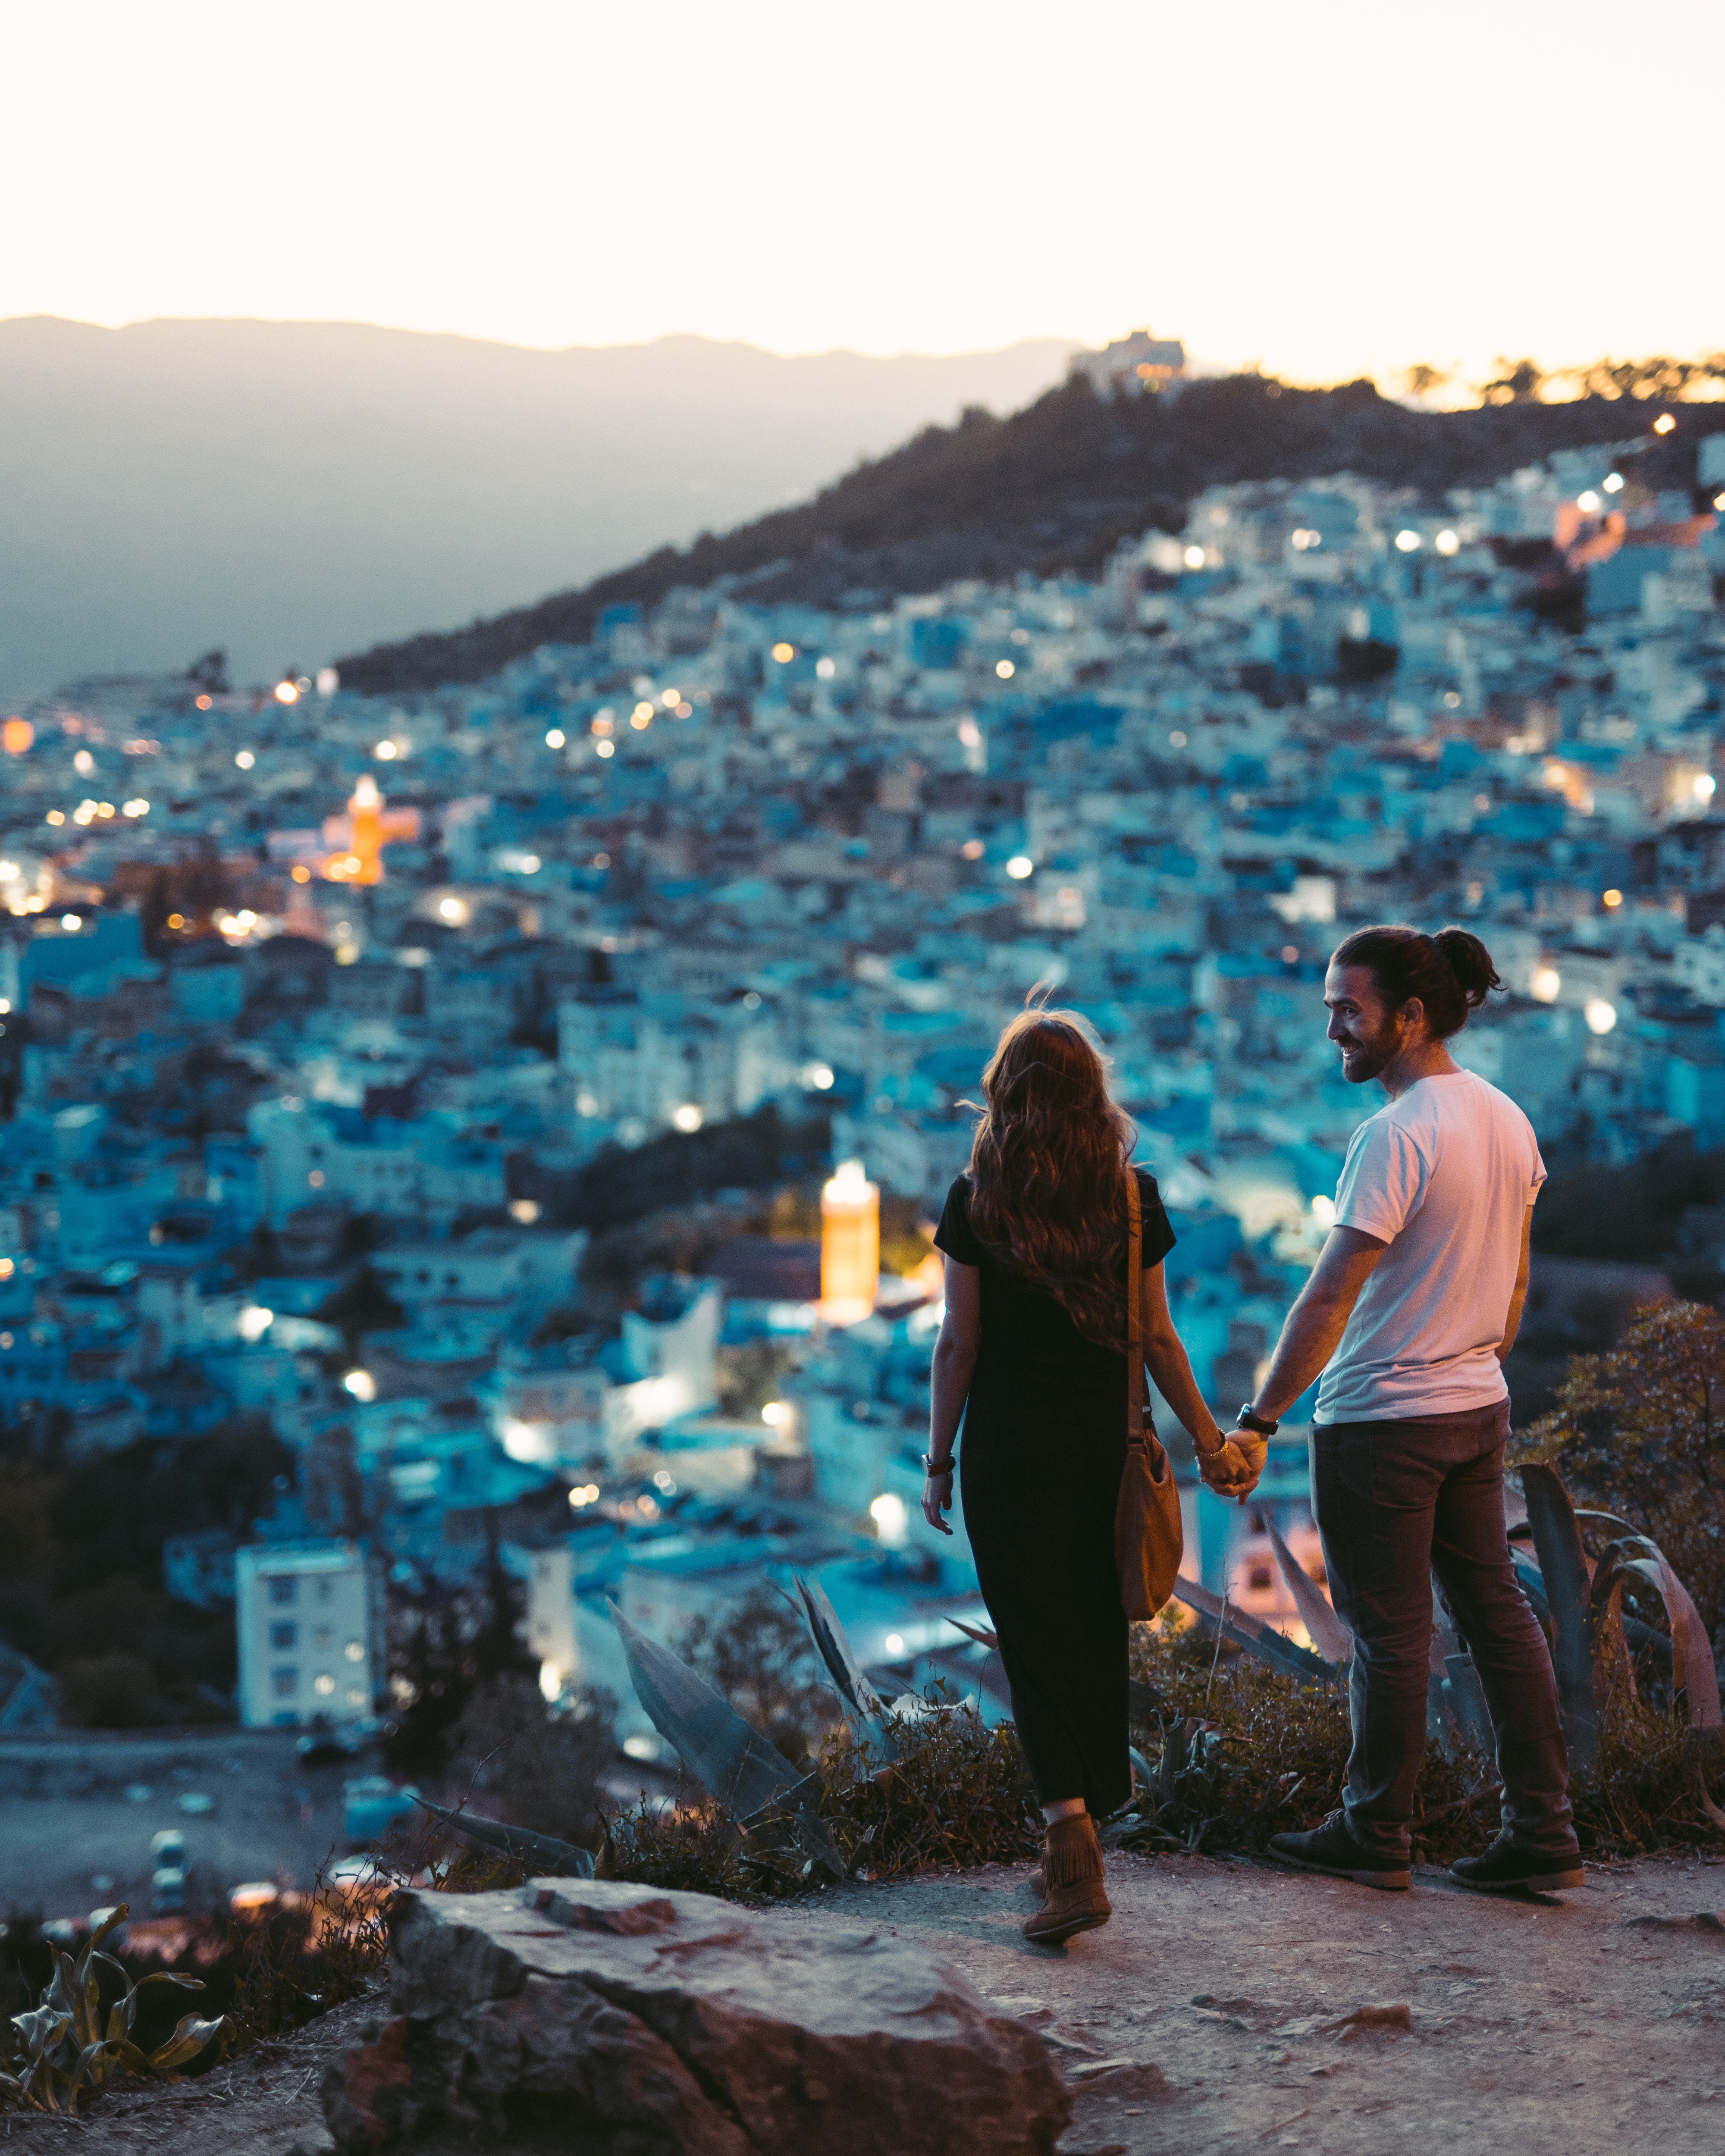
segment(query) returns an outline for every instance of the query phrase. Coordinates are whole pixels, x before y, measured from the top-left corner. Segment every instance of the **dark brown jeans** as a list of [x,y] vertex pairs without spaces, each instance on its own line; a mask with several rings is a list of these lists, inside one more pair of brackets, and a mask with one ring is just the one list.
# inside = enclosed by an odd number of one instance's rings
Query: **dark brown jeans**
[[1507,1401],[1491,1408],[1419,1419],[1312,1425],[1313,1501],[1335,1607],[1356,1638],[1348,1686],[1353,1738],[1343,1798],[1348,1825],[1363,1846],[1391,1856],[1407,1854],[1414,1790],[1425,1747],[1433,1570],[1476,1666],[1496,1735],[1503,1825],[1520,1847],[1558,1854],[1577,1848],[1567,1793],[1567,1758],[1548,1642],[1517,1582],[1507,1547],[1502,1500],[1503,1450],[1510,1423]]

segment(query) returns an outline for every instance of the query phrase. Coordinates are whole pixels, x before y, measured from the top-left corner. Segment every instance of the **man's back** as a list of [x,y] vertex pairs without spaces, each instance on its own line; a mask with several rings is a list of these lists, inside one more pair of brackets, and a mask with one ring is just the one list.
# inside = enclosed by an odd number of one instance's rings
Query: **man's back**
[[1417,1418],[1490,1406],[1507,1395],[1498,1354],[1519,1265],[1524,1216],[1546,1175],[1531,1125],[1516,1104],[1472,1073],[1457,1070],[1420,1079],[1356,1131],[1337,1192],[1337,1224],[1357,1229],[1389,1245],[1360,1294],[1321,1386],[1316,1419],[1322,1423]]

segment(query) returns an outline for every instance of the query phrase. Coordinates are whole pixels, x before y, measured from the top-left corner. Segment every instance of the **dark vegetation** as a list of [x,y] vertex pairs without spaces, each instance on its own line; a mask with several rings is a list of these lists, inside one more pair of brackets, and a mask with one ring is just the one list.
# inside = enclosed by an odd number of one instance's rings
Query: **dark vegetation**
[[162,1589],[162,1547],[166,1537],[219,1527],[247,1537],[292,1472],[293,1459],[262,1414],[239,1414],[194,1438],[142,1440],[105,1458],[64,1467],[55,1457],[54,1434],[22,1429],[6,1433],[0,1457],[0,1635],[57,1676],[63,1688],[62,1719],[76,1725],[121,1727],[230,1719],[234,1670],[234,1622],[228,1610],[204,1612],[170,1600]]
[[809,1173],[825,1160],[830,1147],[830,1122],[823,1115],[791,1122],[771,1103],[749,1116],[735,1118],[691,1133],[668,1132],[631,1150],[611,1144],[557,1187],[531,1190],[557,1224],[587,1228],[597,1233],[631,1224],[657,1210],[685,1205],[721,1191],[757,1189],[782,1178]]
[[[1574,1357],[1554,1409],[1517,1436],[1516,1457],[1551,1461],[1578,1502],[1620,1517],[1657,1543],[1691,1594],[1717,1652],[1725,1660],[1725,1319],[1709,1306],[1676,1302],[1641,1311],[1612,1353]],[[1631,1584],[1625,1590],[1626,1606],[1657,1625],[1661,1614],[1656,1598]]]
[[521,1590],[493,1553],[481,1579],[475,1586],[456,1588],[433,1580],[417,1594],[402,1592],[392,1601],[389,1666],[403,1702],[386,1734],[385,1757],[389,1768],[405,1776],[421,1776],[441,1772],[454,1752],[464,1717],[481,1716],[486,1699],[492,1702],[492,1719],[485,1727],[512,1726],[497,1719],[501,1702],[521,1697],[521,1686],[531,1686],[537,1701],[536,1663],[522,1642],[517,1628],[525,1612]]
[[[732,579],[750,597],[832,604],[934,588],[959,578],[1092,571],[1121,539],[1153,527],[1181,530],[1189,499],[1209,485],[1255,480],[1316,478],[1346,470],[1437,498],[1449,487],[1482,485],[1565,448],[1643,434],[1668,396],[1689,385],[1635,382],[1625,395],[1609,373],[1586,383],[1591,393],[1563,404],[1538,402],[1539,382],[1507,371],[1501,398],[1466,411],[1422,413],[1382,397],[1368,380],[1320,390],[1296,389],[1255,374],[1191,383],[1178,399],[1099,399],[1083,380],[1067,383],[1005,419],[973,408],[950,428],[931,427],[890,455],[862,465],[809,501],[680,550],[666,547],[585,587],[451,633],[424,634],[340,660],[344,683],[372,694],[393,693],[480,679],[545,642],[586,643],[603,608],[622,601],[653,606],[673,590]],[[1679,407],[1692,421],[1709,408]]]
[[1725,1287],[1711,1244],[1725,1245],[1725,1224],[1710,1238],[1706,1213],[1725,1204],[1725,1149],[1698,1152],[1686,1136],[1672,1139],[1620,1166],[1583,1163],[1552,1174],[1534,1212],[1533,1249],[1549,1255],[1663,1266],[1680,1291],[1712,1301]]

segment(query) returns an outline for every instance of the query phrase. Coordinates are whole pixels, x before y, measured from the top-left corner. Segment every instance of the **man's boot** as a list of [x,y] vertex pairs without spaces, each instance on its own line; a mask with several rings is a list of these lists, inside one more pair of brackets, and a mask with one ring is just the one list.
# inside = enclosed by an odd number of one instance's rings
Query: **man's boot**
[[1062,1818],[1046,1828],[1040,1881],[1043,1905],[1023,1924],[1023,1934],[1030,1943],[1059,1946],[1076,1933],[1105,1925],[1112,1912],[1104,1889],[1101,1850],[1093,1822],[1086,1812]]

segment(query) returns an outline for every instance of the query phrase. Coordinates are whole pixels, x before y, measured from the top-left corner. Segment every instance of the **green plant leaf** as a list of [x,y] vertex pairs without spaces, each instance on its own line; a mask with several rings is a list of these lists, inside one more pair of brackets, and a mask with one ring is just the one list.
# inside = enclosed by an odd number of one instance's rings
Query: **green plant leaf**
[[1594,1692],[1594,1641],[1589,1616],[1590,1579],[1574,1509],[1560,1476],[1548,1464],[1527,1462],[1520,1470],[1531,1531],[1555,1636],[1553,1661],[1572,1766],[1584,1769],[1593,1764],[1598,1748],[1598,1718]]
[[888,1727],[886,1706],[861,1670],[842,1625],[819,1584],[793,1573],[815,1646],[854,1724],[860,1724],[888,1763],[897,1756],[896,1743]]
[[1214,1625],[1219,1624],[1224,1636],[1235,1645],[1285,1673],[1308,1682],[1331,1682],[1339,1675],[1337,1666],[1298,1645],[1229,1602],[1224,1619],[1224,1599],[1183,1575],[1176,1578],[1173,1595]]
[[1351,1660],[1354,1648],[1353,1636],[1317,1584],[1304,1570],[1276,1527],[1274,1520],[1266,1515],[1266,1527],[1279,1567],[1293,1596],[1299,1615],[1319,1653],[1337,1666]]
[[1610,1553],[1620,1553],[1624,1568],[1653,1584],[1661,1594],[1671,1625],[1673,1691],[1683,1690],[1688,1701],[1690,1726],[1699,1730],[1721,1727],[1721,1702],[1717,1671],[1707,1630],[1693,1601],[1657,1544],[1646,1536],[1631,1535],[1610,1546]]
[[594,1875],[594,1860],[590,1851],[557,1839],[438,1805],[412,1791],[413,1799],[447,1827],[481,1847],[535,1865],[547,1875],[591,1879]]
[[182,2018],[172,2035],[148,2055],[148,2066],[156,2071],[169,2071],[195,2057],[230,2025],[225,2017],[207,2021],[189,2015]]
[[732,1815],[741,1818],[760,1811],[802,1779],[796,1769],[762,1738],[697,1672],[631,1625],[614,1604],[608,1605],[623,1644],[631,1679],[640,1703],[658,1731],[674,1746],[689,1772]]

